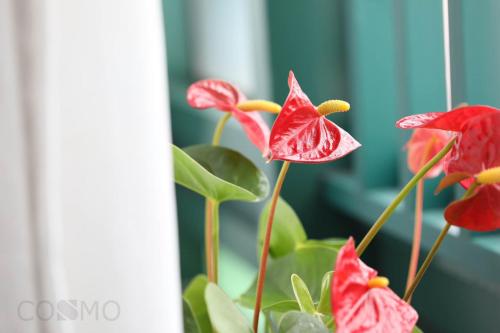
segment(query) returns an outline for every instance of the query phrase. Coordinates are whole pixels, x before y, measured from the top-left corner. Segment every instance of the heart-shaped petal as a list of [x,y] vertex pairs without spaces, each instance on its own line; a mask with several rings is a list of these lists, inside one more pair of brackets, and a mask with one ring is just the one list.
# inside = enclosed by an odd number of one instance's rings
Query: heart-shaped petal
[[[455,145],[446,161],[445,168],[446,173],[465,172],[473,175],[477,174],[486,169],[498,166],[500,166],[500,112],[495,112],[476,117],[468,122],[464,125]],[[472,183],[473,179],[468,179],[460,182],[466,189]]]
[[396,333],[412,333],[419,315],[416,312],[413,308],[400,298],[389,288],[373,288],[364,294],[361,300],[355,304],[346,315],[336,320],[337,326],[336,333],[350,333],[354,332],[365,333],[393,332]]
[[448,112],[434,112],[407,116],[397,121],[396,126],[403,129],[414,128],[426,128],[439,129],[451,131],[460,132],[465,123],[466,123],[472,118],[492,113],[499,112],[500,110],[489,106],[475,105],[466,106],[455,109]]
[[292,72],[290,72],[288,83],[290,88],[290,92],[273,126],[270,136],[270,159],[283,160],[302,163],[320,163],[334,160],[342,157],[360,146],[360,144],[345,131],[321,115],[303,92],[300,87]]
[[445,211],[445,218],[450,224],[474,231],[483,232],[495,231],[500,228],[500,184],[484,185],[479,188],[475,194],[468,198],[456,201],[450,204]]
[[232,112],[233,116],[235,117],[242,127],[250,141],[261,151],[263,156],[267,156],[269,152],[269,142],[270,130],[267,124],[264,120],[262,116],[257,112],[245,112],[234,109]]
[[353,332],[365,333],[386,332],[411,332],[418,318],[416,311],[408,304],[401,299],[388,287],[369,287],[369,280],[377,277],[377,272],[362,262],[356,254],[353,238],[350,238],[348,242],[343,246],[338,255],[331,286],[331,296],[332,308],[336,323],[336,332],[344,333]]
[[214,108],[223,111],[232,111],[237,103],[245,99],[244,95],[235,87],[226,81],[218,80],[202,80],[194,83],[187,89],[187,99],[188,103],[191,107],[199,109]]
[[[450,138],[447,132],[439,130],[416,128],[406,146],[408,150],[407,161],[408,166],[411,172],[416,173],[421,169],[421,167],[431,159],[449,142]],[[438,176],[442,172],[444,161],[440,160],[426,175],[425,178],[433,178]]]

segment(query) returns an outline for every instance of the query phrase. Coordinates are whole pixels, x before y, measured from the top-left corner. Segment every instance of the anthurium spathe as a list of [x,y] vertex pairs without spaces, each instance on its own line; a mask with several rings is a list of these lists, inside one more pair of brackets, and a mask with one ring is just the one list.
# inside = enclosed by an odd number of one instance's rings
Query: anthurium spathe
[[331,302],[333,314],[335,318],[337,333],[377,333],[381,332],[388,333],[407,333],[412,331],[418,319],[418,314],[412,307],[397,296],[388,286],[387,278],[377,276],[377,272],[363,263],[356,253],[353,240],[351,237],[346,244],[340,250],[337,259],[331,286]]
[[270,150],[270,159],[304,163],[319,163],[326,162],[341,158],[361,146],[354,138],[341,128],[326,118],[326,114],[331,110],[338,111],[346,111],[350,108],[348,103],[341,101],[329,101],[317,107],[313,105],[307,96],[301,89],[293,73],[290,70],[288,81],[290,92],[281,110],[276,119],[271,131],[269,144]]
[[448,169],[450,173],[441,182],[439,189],[459,181],[468,187],[473,186],[470,195],[449,205],[445,211],[445,218],[450,224],[476,231],[492,231],[500,228],[500,184],[496,180],[488,181],[488,176],[500,167],[500,112],[479,116],[468,122],[463,128],[463,133],[458,139],[454,158],[448,162]]
[[[437,129],[457,132],[457,143],[444,161],[444,170],[447,174],[455,172],[467,172],[471,174],[475,174],[479,172],[487,165],[494,166],[489,155],[489,148],[484,150],[484,145],[491,141],[487,146],[494,146],[495,142],[491,137],[498,128],[496,130],[493,123],[500,112],[500,110],[490,106],[472,105],[455,109],[448,112],[434,112],[423,114],[413,115],[403,118],[396,123],[396,126],[403,129],[414,128],[418,128]],[[470,180],[465,180],[462,184],[466,189],[471,184]]]
[[246,100],[245,95],[238,89],[228,82],[220,80],[202,80],[194,83],[187,89],[187,100],[189,105],[194,108],[201,109],[213,108],[227,112],[231,112],[235,119],[239,122],[249,139],[264,155],[268,155],[268,146],[270,130],[268,126],[262,117],[258,112],[244,112],[237,109],[237,104]]
[[[450,141],[450,136],[445,131],[421,128],[414,129],[414,131],[409,141],[407,142],[406,147],[408,151],[407,158],[407,163],[408,167],[412,173],[417,173],[425,163],[426,163],[442,149]],[[443,170],[444,161],[441,160],[426,173],[425,178],[433,178],[438,176]]]
[[465,123],[466,123],[473,118],[484,115],[499,112],[500,110],[489,106],[477,105],[471,105],[469,106],[463,106],[447,112],[434,112],[412,115],[405,117],[396,122],[396,126],[403,129],[420,128],[426,128],[437,129],[460,132]]

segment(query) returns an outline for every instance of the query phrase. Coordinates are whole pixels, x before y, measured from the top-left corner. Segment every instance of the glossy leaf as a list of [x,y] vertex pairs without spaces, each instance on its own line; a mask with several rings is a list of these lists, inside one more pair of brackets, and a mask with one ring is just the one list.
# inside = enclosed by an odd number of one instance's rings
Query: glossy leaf
[[342,157],[361,146],[360,144],[345,131],[319,113],[316,108],[301,89],[292,71],[290,72],[288,81],[290,92],[271,130],[269,148],[270,146],[270,159],[277,160],[283,160],[300,163],[321,163],[334,160]]
[[305,332],[312,333],[327,333],[330,331],[328,329],[318,317],[307,313],[295,311],[291,311],[284,315],[281,320],[279,324],[279,333],[301,333]]
[[[269,308],[281,302],[295,300],[295,296],[290,281],[290,276],[294,273],[300,276],[308,288],[314,302],[318,302],[321,294],[321,285],[322,279],[325,273],[331,270],[335,262],[338,251],[334,249],[322,246],[309,246],[300,248],[285,256],[276,259],[268,263],[266,278],[266,282],[264,286],[262,302],[262,308]],[[241,304],[252,309],[255,301],[256,287],[256,280],[252,285],[240,298]]]
[[412,307],[400,298],[387,286],[369,286],[369,281],[377,277],[377,272],[363,263],[356,254],[353,240],[351,237],[344,247],[340,250],[335,267],[333,279],[331,285],[331,298],[333,314],[336,322],[337,332],[341,333],[356,332],[365,333],[392,332],[411,333],[418,319],[418,315]]
[[208,283],[207,277],[203,275],[197,275],[188,285],[183,294],[184,322],[186,332],[212,333],[212,326],[208,315],[207,308],[204,296],[205,290]]
[[179,184],[184,186],[200,194],[205,197],[221,202],[230,200],[253,201],[258,201],[263,199],[269,193],[269,183],[264,173],[260,170],[250,161],[238,152],[224,147],[207,145],[198,145],[181,149],[173,145],[175,181]]
[[330,299],[331,281],[333,273],[334,272],[327,272],[323,277],[321,286],[321,290],[320,299],[318,303],[317,310],[317,312],[327,315],[331,314],[331,303]]
[[291,274],[291,280],[292,288],[294,292],[296,299],[302,312],[306,312],[312,314],[314,314],[316,311],[312,298],[308,289],[306,285],[302,279],[296,274]]
[[[284,200],[280,197],[278,200],[274,218],[269,251],[271,258],[278,258],[286,255],[294,251],[296,247],[307,239],[305,231],[299,218],[291,206]],[[264,240],[271,201],[268,201],[263,210],[259,218],[258,241],[258,253],[260,257]]]
[[210,282],[205,289],[205,298],[207,305],[210,318],[215,331],[219,333],[252,333],[252,330],[247,320],[238,309],[231,299],[216,285]]

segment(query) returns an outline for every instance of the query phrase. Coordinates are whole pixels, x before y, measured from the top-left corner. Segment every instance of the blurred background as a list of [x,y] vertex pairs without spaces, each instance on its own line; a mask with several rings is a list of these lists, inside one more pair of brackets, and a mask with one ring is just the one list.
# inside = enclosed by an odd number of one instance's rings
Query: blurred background
[[[446,109],[441,0],[349,0],[281,1],[263,0],[164,0],[164,9],[173,134],[175,144],[181,147],[209,141],[220,113],[212,110],[200,111],[190,109],[185,100],[186,86],[199,79],[218,78],[233,82],[249,97],[270,99],[282,104],[288,92],[287,73],[293,69],[303,89],[315,104],[334,97],[351,102],[351,112],[330,116],[363,144],[362,148],[342,160],[324,165],[292,165],[281,195],[295,208],[311,238],[344,237],[352,235],[359,240],[380,213],[410,177],[403,146],[411,133],[394,128],[395,121],[405,115]],[[500,233],[479,234],[455,230],[447,239],[414,297],[413,304],[420,313],[419,326],[427,332],[499,332],[500,323]],[[500,2],[495,0],[450,0],[450,20],[453,105],[460,103],[500,105]],[[221,207],[221,284],[235,298],[252,282],[257,266],[255,243],[258,217],[263,204],[226,204]],[[405,284],[413,226],[413,200],[410,196],[394,215],[366,253],[366,261],[390,279],[392,287],[401,295]],[[196,274],[203,271],[203,200],[197,195],[177,186],[182,275],[184,285]],[[422,258],[435,240],[443,224],[442,211],[448,202],[459,195],[460,189],[453,189],[434,197],[435,180],[426,184]],[[265,164],[257,150],[251,146],[237,124],[230,120],[222,139],[222,145],[240,149],[265,171],[274,180],[280,163]]]

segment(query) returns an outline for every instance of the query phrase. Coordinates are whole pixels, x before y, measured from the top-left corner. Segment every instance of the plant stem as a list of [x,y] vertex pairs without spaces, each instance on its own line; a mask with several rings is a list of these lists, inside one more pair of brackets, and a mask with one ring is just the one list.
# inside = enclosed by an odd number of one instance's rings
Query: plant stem
[[219,251],[219,243],[220,245],[219,236],[219,206],[220,206],[219,202],[212,201],[212,209],[213,235],[212,233],[213,245],[213,274],[214,278],[213,282],[217,284],[218,282],[218,273]]
[[[415,201],[415,208],[414,229],[412,247],[411,255],[408,272],[406,289],[410,286],[414,279],[418,266],[418,262],[421,243],[422,225],[423,214],[424,192],[424,178],[418,181]],[[428,158],[432,148],[436,140],[437,139],[433,136],[431,140],[429,140],[424,148],[423,154],[422,154],[419,167],[421,168],[426,162]]]
[[210,199],[206,199],[205,204],[205,249],[206,265],[208,280],[211,282],[215,282],[214,270],[213,249],[212,235],[213,233],[212,206],[212,202]]
[[422,224],[423,202],[423,198],[424,180],[422,179],[418,181],[416,195],[415,212],[414,231],[412,247],[411,256],[408,273],[407,279],[407,283],[406,288],[409,288],[415,277],[418,265],[418,261],[420,249],[421,240]]
[[403,188],[396,197],[382,213],[365,236],[356,249],[358,256],[361,256],[367,247],[401,202],[405,198],[420,179],[424,177],[426,173],[446,155],[452,148],[455,142],[455,137],[439,152],[421,168]]
[[258,332],[258,325],[261,306],[263,289],[265,280],[269,250],[273,222],[277,203],[282,186],[290,164],[290,162],[285,161],[283,164],[275,185],[272,196],[269,214],[266,228],[266,232],[263,246],[259,268],[257,284],[256,297],[253,319],[253,326],[254,332]]
[[[406,291],[403,299],[407,302],[410,300],[416,288],[422,279],[429,266],[436,254],[449,230],[451,226],[449,223],[446,223],[432,247],[419,270],[413,282]],[[463,200],[467,198],[474,193],[474,190],[478,187],[478,183],[474,182],[465,193],[463,196]]]
[[[210,199],[206,198],[205,203],[205,249],[206,265],[208,280],[217,284],[218,276],[218,263],[219,241],[219,204]],[[226,123],[231,118],[231,113],[227,112],[224,116],[220,118],[214,131],[212,142],[213,145],[219,145],[222,133]]]
[[222,133],[226,123],[230,119],[232,114],[230,112],[226,112],[224,116],[220,118],[216,126],[213,137],[212,141],[212,145],[219,145]]

